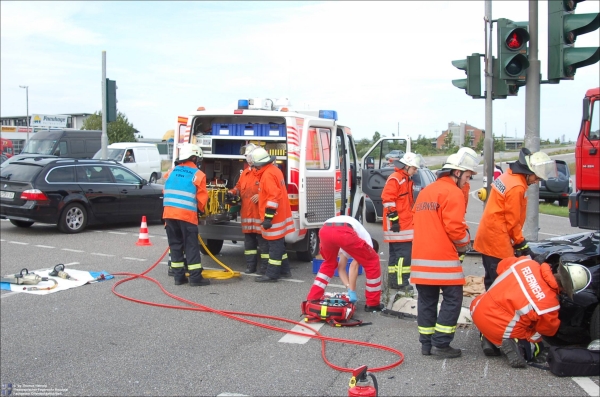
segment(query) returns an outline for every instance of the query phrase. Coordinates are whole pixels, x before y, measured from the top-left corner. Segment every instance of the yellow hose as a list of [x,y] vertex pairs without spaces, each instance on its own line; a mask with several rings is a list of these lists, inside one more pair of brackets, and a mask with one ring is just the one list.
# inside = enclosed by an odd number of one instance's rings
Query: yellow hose
[[226,270],[211,270],[203,269],[202,274],[203,278],[214,279],[220,279],[220,280],[233,278],[234,277],[240,277],[241,273],[238,271],[234,271],[220,261],[210,252],[208,248],[203,241],[200,235],[198,235],[198,240],[202,246],[212,259]]

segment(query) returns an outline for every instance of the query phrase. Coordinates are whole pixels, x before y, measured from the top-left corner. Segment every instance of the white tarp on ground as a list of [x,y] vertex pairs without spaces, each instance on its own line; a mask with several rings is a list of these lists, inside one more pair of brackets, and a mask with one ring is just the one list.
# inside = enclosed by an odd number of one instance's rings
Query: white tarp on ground
[[53,286],[54,282],[49,280],[47,281],[42,281],[36,285],[18,285],[5,282],[0,283],[0,289],[15,292],[21,292],[39,295],[44,295],[72,288],[79,287],[86,284],[103,280],[102,275],[106,280],[115,277],[104,271],[98,272],[93,272],[70,269],[65,269],[65,272],[76,280],[70,280],[57,277],[52,277],[47,275],[54,269],[50,269],[46,269],[36,270],[33,272],[41,277],[48,277],[51,279],[56,280],[57,286],[49,290],[28,290],[28,288],[33,287],[44,288]]

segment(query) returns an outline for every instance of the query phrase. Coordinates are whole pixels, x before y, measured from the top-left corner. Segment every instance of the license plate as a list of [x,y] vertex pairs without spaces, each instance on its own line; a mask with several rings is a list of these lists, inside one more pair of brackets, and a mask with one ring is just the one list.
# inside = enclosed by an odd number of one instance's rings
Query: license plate
[[13,199],[14,197],[14,192],[0,191],[0,198],[7,199]]

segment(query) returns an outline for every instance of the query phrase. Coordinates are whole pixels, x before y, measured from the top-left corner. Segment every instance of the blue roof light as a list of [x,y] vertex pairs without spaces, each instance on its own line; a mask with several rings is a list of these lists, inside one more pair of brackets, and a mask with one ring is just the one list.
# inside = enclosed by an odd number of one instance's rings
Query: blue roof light
[[319,118],[330,119],[337,121],[338,120],[337,111],[333,110],[319,110]]
[[248,109],[249,105],[249,101],[246,99],[241,99],[239,100],[238,101],[238,109]]

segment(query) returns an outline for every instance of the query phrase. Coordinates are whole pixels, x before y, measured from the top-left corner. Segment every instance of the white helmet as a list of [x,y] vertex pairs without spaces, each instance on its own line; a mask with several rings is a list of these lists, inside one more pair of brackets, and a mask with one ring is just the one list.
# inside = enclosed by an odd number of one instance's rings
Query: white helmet
[[239,153],[245,155],[246,159],[246,160],[251,167],[253,164],[253,160],[251,154],[255,149],[259,147],[260,146],[253,144],[255,143],[249,143],[246,145],[242,146]]
[[471,171],[474,175],[478,173],[474,170],[479,164],[479,159],[476,153],[473,149],[465,147],[461,147],[457,153],[451,155],[447,158],[446,162],[441,169],[455,169],[463,171]]
[[194,156],[198,157],[198,161],[203,159],[203,153],[201,149],[196,145],[191,143],[185,143],[180,147],[179,151],[178,158],[179,161],[183,161],[188,159]]
[[421,168],[422,164],[422,157],[412,152],[408,152],[404,154],[404,155],[399,161],[399,162],[404,164],[404,165],[412,167]]
[[568,263],[559,265],[559,274],[561,279],[562,287],[567,295],[572,299],[573,293],[577,293],[586,288],[591,283],[591,274],[588,268],[580,264],[572,263]]
[[261,147],[257,147],[250,154],[252,158],[253,165],[258,166],[263,166],[268,164],[274,161],[275,160],[275,156],[271,156],[265,149]]
[[557,169],[556,162],[549,157],[546,153],[539,151],[525,157],[528,168],[539,178],[543,180],[547,180],[549,178],[557,178]]

